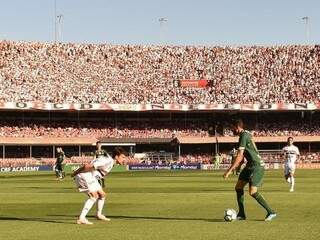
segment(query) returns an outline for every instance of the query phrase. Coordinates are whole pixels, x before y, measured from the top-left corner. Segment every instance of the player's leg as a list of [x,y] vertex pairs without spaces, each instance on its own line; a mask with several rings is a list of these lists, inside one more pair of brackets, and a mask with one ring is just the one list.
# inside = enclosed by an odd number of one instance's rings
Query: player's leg
[[100,220],[106,221],[110,221],[110,219],[105,217],[102,213],[102,212],[105,202],[106,193],[102,190],[102,189],[98,191],[97,208],[97,212],[96,217]]
[[246,181],[239,179],[236,184],[235,189],[237,197],[238,209],[237,219],[240,220],[245,220],[246,218],[246,216],[244,206],[244,188],[247,183]]
[[78,220],[77,221],[78,224],[93,224],[87,220],[86,217],[88,213],[93,206],[97,200],[99,196],[97,192],[101,189],[101,187],[98,182],[93,176],[91,172],[87,172],[85,173],[81,173],[75,176],[75,181],[80,192],[84,192],[88,194],[89,198],[85,203],[82,210]]
[[262,167],[256,167],[253,171],[251,179],[249,183],[249,193],[267,212],[266,221],[269,221],[276,217],[276,215],[275,211],[271,209],[271,208],[263,196],[258,191],[258,187],[260,187],[261,186],[264,174],[264,168]]
[[66,174],[64,170],[62,170],[62,178],[65,178],[66,176]]
[[55,174],[56,176],[56,180],[60,179],[59,178],[59,172],[58,165],[57,163],[54,167]]
[[59,179],[62,179],[62,168],[61,164],[58,164],[57,167],[58,171],[58,175]]
[[249,181],[251,173],[249,169],[248,168],[244,168],[241,172],[238,179],[235,189],[237,196],[237,201],[239,210],[237,216],[237,217],[239,220],[243,220],[247,218],[246,217],[244,206],[244,188],[245,186]]
[[290,176],[289,167],[287,164],[285,164],[284,173],[285,178],[288,183],[291,184],[291,180]]
[[64,178],[65,178],[66,174],[65,176],[64,165],[65,164],[61,164],[61,177]]
[[88,193],[89,199],[88,198],[84,205],[78,220],[77,221],[78,224],[91,224],[89,225],[93,224],[87,220],[86,217],[88,213],[95,203],[97,201],[98,195],[96,192],[91,192],[93,193]]
[[267,212],[267,216],[269,216],[271,214],[275,214],[275,213],[271,208],[263,196],[263,195],[258,192],[258,188],[255,186],[250,186],[249,189],[249,194],[264,208]]
[[290,186],[291,184],[290,191],[291,192],[295,191],[294,190],[295,182],[294,173],[295,169],[294,166],[291,166],[289,170]]

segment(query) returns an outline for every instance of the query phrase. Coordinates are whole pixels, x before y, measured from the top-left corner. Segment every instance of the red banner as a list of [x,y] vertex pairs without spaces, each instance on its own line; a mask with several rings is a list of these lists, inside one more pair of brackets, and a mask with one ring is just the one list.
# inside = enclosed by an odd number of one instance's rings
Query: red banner
[[182,87],[187,87],[200,88],[204,88],[208,86],[208,80],[201,79],[199,80],[180,80],[179,84],[181,88]]

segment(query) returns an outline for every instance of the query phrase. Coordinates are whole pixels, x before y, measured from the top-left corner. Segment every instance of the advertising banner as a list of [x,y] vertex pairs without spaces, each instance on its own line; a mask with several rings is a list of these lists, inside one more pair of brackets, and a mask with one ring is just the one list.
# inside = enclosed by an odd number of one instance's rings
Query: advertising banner
[[[253,111],[309,111],[320,110],[320,102],[310,103],[292,103],[288,104],[280,103],[271,103],[267,104],[259,103],[237,104],[220,104],[216,103],[200,104],[174,104],[176,103],[168,104],[119,104],[97,103],[84,103],[80,104],[62,103],[52,103],[30,102],[2,102],[0,105],[0,109],[7,110],[14,110],[18,111],[33,110],[62,111],[129,111],[133,112],[154,111],[208,111],[212,110],[219,111]],[[196,82],[201,86],[205,86],[205,80],[201,80]]]
[[201,164],[181,164],[163,165],[159,165],[153,164],[155,165],[140,164],[136,164],[134,165],[128,165],[127,168],[129,170],[194,170],[201,169]]
[[25,166],[7,167],[2,167],[0,168],[0,172],[27,172],[44,171],[52,171],[53,169],[51,165],[40,165],[38,166]]

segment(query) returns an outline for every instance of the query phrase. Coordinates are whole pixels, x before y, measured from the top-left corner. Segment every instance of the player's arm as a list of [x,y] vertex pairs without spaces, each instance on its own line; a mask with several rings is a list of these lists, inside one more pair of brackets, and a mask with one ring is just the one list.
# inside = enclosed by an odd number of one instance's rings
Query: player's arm
[[223,176],[224,178],[228,178],[228,177],[237,166],[242,163],[242,162],[244,158],[244,148],[239,148],[237,152],[237,156],[236,156],[235,160],[224,174]]
[[300,152],[298,148],[296,149],[297,153],[297,157],[296,161],[298,162],[300,159]]
[[95,169],[93,165],[94,164],[85,164],[83,165],[72,173],[71,176],[72,177],[73,177],[80,173],[87,172],[91,171]]
[[282,149],[282,150],[284,162],[286,162],[287,156],[287,154],[285,148]]
[[245,134],[241,134],[239,141],[239,145],[237,153],[235,160],[231,165],[227,171],[225,172],[223,176],[224,178],[228,178],[228,177],[232,172],[242,161],[244,157],[244,154],[245,148],[248,142],[251,141],[251,135],[244,133]]

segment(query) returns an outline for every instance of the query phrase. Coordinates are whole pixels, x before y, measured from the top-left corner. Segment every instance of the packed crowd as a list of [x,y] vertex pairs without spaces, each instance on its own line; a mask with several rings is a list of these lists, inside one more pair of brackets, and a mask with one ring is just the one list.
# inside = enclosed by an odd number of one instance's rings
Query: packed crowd
[[[320,98],[320,45],[311,46],[237,47],[158,46],[141,46],[97,44],[53,44],[49,43],[0,41],[0,101],[10,102],[29,101],[59,103],[65,102],[72,103],[102,103],[126,104],[149,103],[160,104],[167,103],[190,104],[213,103],[237,103],[318,102]],[[205,79],[210,81],[210,86],[206,88],[185,88],[175,86],[175,80]]]
[[204,164],[208,164],[213,163],[213,156],[210,154],[184,154],[182,155],[181,155],[177,162],[179,164],[195,164],[199,163]]
[[[38,137],[42,136],[47,137],[90,137],[101,138],[105,137],[114,138],[150,138],[154,137],[161,138],[190,137],[206,137],[210,136],[209,123],[203,122],[190,121],[181,123],[177,122],[160,122],[162,121],[145,122],[119,121],[117,123],[104,121],[88,122],[52,122],[48,123],[35,121],[22,123],[10,121],[0,121],[0,136],[7,137]],[[292,119],[285,119],[277,121],[267,121],[252,125],[248,124],[247,129],[255,136],[313,136],[320,135],[320,122],[314,121],[311,125],[308,121],[303,122]],[[216,133],[221,136],[233,136],[232,132],[226,127],[223,133]]]
[[[247,130],[249,130],[253,136],[320,136],[320,120],[315,120],[311,122],[307,120],[296,119],[286,118],[281,119],[267,119],[263,120],[258,123],[251,123],[253,124],[247,123],[246,126]],[[225,136],[232,136],[233,134],[230,129],[226,129],[224,133]]]
[[104,137],[117,138],[148,138],[152,137],[167,138],[173,138],[179,136],[208,136],[208,133],[206,125],[194,122],[195,123],[181,124],[175,124],[159,122],[124,122],[118,121],[117,124],[106,122],[85,122],[81,123],[71,122],[60,122],[42,123],[40,122],[20,123],[4,121],[0,121],[0,136],[11,137],[37,137],[41,136],[50,137],[91,137],[100,138]]

